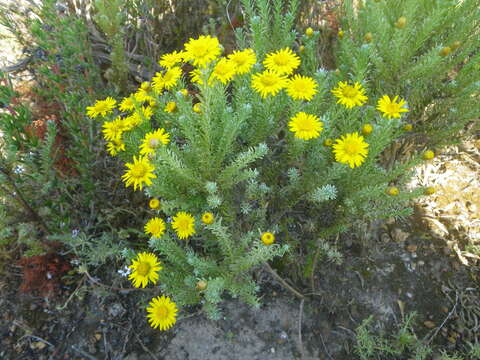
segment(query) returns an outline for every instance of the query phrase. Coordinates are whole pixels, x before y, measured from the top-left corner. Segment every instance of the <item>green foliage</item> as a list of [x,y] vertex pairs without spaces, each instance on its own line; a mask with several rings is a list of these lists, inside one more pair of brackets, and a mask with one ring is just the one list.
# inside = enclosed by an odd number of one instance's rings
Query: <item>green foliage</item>
[[[344,17],[342,19],[345,36],[339,40],[337,54],[338,67],[343,76],[366,81],[373,96],[379,97],[385,94],[394,95],[400,94],[406,98],[410,109],[409,122],[415,125],[415,132],[411,134],[409,141],[417,141],[419,134],[423,136],[422,145],[426,143],[432,146],[447,144],[454,141],[466,124],[478,118],[480,114],[478,98],[480,93],[480,38],[479,34],[480,4],[478,0],[452,1],[444,0],[366,1],[364,6],[359,9],[354,9],[353,0],[343,2]],[[397,20],[403,16],[407,23],[402,27],[397,26]],[[372,34],[372,42],[365,42],[365,36],[368,32]]]

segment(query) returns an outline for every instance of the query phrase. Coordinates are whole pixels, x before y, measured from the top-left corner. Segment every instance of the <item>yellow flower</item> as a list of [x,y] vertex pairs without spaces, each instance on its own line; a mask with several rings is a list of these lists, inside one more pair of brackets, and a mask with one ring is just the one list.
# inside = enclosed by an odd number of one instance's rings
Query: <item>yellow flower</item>
[[115,156],[121,151],[125,151],[125,144],[120,140],[115,140],[111,142],[108,142],[107,145],[107,150],[111,156]]
[[176,322],[176,318],[178,310],[175,303],[168,297],[162,296],[153,298],[149,305],[146,309],[148,313],[147,317],[150,324],[152,328],[157,328],[162,331],[170,329]]
[[275,239],[275,235],[269,232],[264,232],[261,236],[261,241],[262,241],[264,245],[271,245],[274,243]]
[[369,33],[366,33],[364,37],[364,41],[367,43],[369,43],[373,40],[373,36],[371,32],[367,32]]
[[373,126],[370,124],[365,124],[362,128],[362,134],[366,136],[370,135],[371,134],[373,130]]
[[307,140],[319,137],[320,132],[323,130],[322,126],[323,124],[317,116],[305,113],[306,112],[299,112],[293,117],[289,123],[290,131],[294,132],[294,136],[303,140]]
[[153,115],[153,111],[151,107],[149,106],[144,106],[138,111],[136,111],[131,115],[124,119],[124,120],[128,125],[130,129],[140,124],[145,120],[146,121],[150,120]]
[[181,95],[184,95],[182,96],[187,97],[189,94],[188,90],[184,88],[185,89],[182,89],[179,91]]
[[266,98],[269,94],[275,96],[279,91],[286,87],[287,81],[286,77],[275,72],[270,70],[263,71],[265,72],[254,74],[252,77],[251,85],[253,89],[259,93],[262,98]]
[[227,57],[229,60],[233,61],[236,67],[236,74],[243,74],[248,73],[256,62],[256,55],[252,49],[249,48],[242,51],[235,51]]
[[143,184],[149,185],[153,184],[152,183],[151,179],[158,177],[152,172],[156,169],[154,167],[146,157],[139,157],[133,156],[133,163],[126,163],[126,166],[128,169],[122,177],[126,187],[133,185],[135,191],[138,187],[141,191],[143,188]]
[[403,107],[405,105],[405,101],[401,100],[397,103],[398,96],[395,96],[392,101],[388,95],[384,95],[378,102],[377,106],[377,110],[381,111],[385,117],[392,118],[400,118],[402,112],[408,112],[409,110]]
[[132,94],[131,96],[124,98],[119,105],[119,110],[123,112],[130,111],[135,109],[134,97]]
[[154,99],[150,94],[152,89],[152,85],[148,82],[143,82],[134,95],[136,101],[140,103],[146,102],[150,102],[154,101]]
[[152,198],[149,202],[149,207],[154,210],[159,209],[160,205],[160,200],[157,198]]
[[201,77],[201,74],[200,69],[193,69],[189,74],[191,78],[191,81],[200,85],[203,85],[203,81]]
[[435,153],[431,150],[428,150],[423,153],[423,159],[426,160],[431,160],[435,157]]
[[116,100],[110,97],[105,98],[107,99],[101,100],[97,100],[94,106],[88,107],[86,108],[87,112],[87,115],[91,118],[95,118],[99,116],[99,115],[103,117],[112,112],[113,110],[116,106]]
[[413,129],[413,125],[411,124],[405,124],[403,128],[405,131],[412,131]]
[[267,54],[265,59],[263,63],[265,67],[269,70],[275,71],[279,74],[291,74],[295,69],[299,67],[300,63],[300,58],[289,48],[285,48],[275,52]]
[[310,27],[308,27],[305,31],[305,35],[309,37],[310,37],[314,34],[314,30]]
[[214,68],[210,78],[210,80],[214,80],[215,79],[219,80],[224,84],[228,83],[233,77],[235,73],[236,67],[234,62],[229,60],[226,59],[228,58],[221,58],[217,63]]
[[310,101],[317,92],[316,87],[317,89],[317,84],[313,78],[300,75],[297,74],[290,78],[287,83],[286,87],[286,91],[288,95],[294,99],[299,100],[305,100]]
[[399,194],[399,189],[397,187],[393,186],[392,186],[388,188],[387,187],[386,193],[391,196],[398,196]]
[[161,218],[155,217],[154,217],[147,222],[144,227],[144,230],[147,235],[151,235],[152,237],[159,238],[165,233],[165,227],[166,229],[165,223]]
[[207,224],[212,224],[214,221],[214,215],[210,212],[206,212],[201,216],[203,217],[201,219],[203,223],[209,225]]
[[140,155],[147,155],[155,153],[155,149],[162,145],[166,145],[170,142],[169,135],[163,128],[154,131],[146,134],[140,147]]
[[199,67],[204,67],[210,62],[214,60],[221,54],[222,50],[218,39],[209,35],[205,36],[202,35],[197,39],[190,38],[189,42],[185,44],[184,60],[191,61],[194,66]]
[[155,254],[151,253],[144,252],[138,254],[136,259],[132,260],[132,264],[128,267],[133,271],[129,276],[129,280],[132,280],[133,285],[138,288],[140,287],[145,288],[148,283],[151,282],[156,285],[159,277],[158,272],[163,269]]
[[185,239],[196,233],[194,226],[195,220],[192,215],[185,212],[178,212],[173,218],[172,223],[172,227],[175,231],[177,235],[180,239]]
[[338,37],[341,39],[343,39],[344,35],[344,31],[340,29],[338,32]]
[[176,111],[177,109],[176,103],[172,101],[171,101],[167,103],[164,109],[165,112],[172,113]]
[[338,98],[337,103],[343,104],[346,108],[351,108],[355,106],[362,106],[369,99],[364,95],[365,91],[360,83],[356,82],[352,85],[350,85],[346,82],[339,82],[337,87],[331,91],[334,95]]
[[299,47],[299,51],[300,53],[304,52],[305,48],[305,46],[304,45],[300,45]]
[[174,67],[177,63],[181,63],[183,60],[184,53],[182,52],[173,51],[172,53],[168,53],[163,55],[160,60],[159,65],[163,67],[168,69]]
[[195,113],[201,113],[202,109],[201,108],[201,103],[197,103],[193,105],[193,108],[192,108]]
[[182,74],[182,71],[180,67],[173,67],[162,73],[156,73],[156,76],[152,79],[153,87],[154,91],[158,94],[160,94],[164,88],[165,89],[168,90],[174,87],[177,83]]
[[102,126],[103,128],[102,132],[103,132],[105,140],[110,141],[120,141],[122,133],[126,130],[128,130],[128,125],[122,118],[118,117],[112,121],[108,121],[104,122]]
[[356,132],[355,133],[347,134],[336,140],[336,142],[333,146],[333,151],[337,162],[348,164],[352,168],[359,166],[364,162],[368,153],[368,144],[364,142],[364,138]]

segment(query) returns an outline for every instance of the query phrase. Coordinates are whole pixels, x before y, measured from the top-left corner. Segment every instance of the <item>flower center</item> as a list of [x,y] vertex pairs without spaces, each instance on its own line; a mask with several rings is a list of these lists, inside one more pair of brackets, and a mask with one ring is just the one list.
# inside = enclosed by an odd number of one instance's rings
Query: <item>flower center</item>
[[154,138],[153,138],[149,140],[149,145],[151,148],[155,148],[159,146],[160,145],[160,141],[158,139]]
[[310,120],[306,118],[302,119],[300,119],[297,124],[298,127],[300,131],[308,131],[312,130],[312,124]]
[[275,77],[268,75],[266,75],[261,78],[261,80],[262,84],[267,87],[272,86],[277,82],[277,79]]
[[275,64],[279,66],[284,66],[288,64],[289,60],[287,57],[281,56],[279,56],[274,59]]
[[386,108],[387,108],[387,112],[390,113],[395,113],[399,112],[399,108],[397,104],[393,103],[389,103]]
[[173,76],[172,73],[168,72],[166,73],[165,73],[163,77],[163,81],[166,82],[172,81]]
[[146,276],[149,272],[151,268],[149,264],[147,263],[140,263],[137,268],[136,270],[138,274],[142,276]]
[[359,146],[358,144],[353,142],[349,142],[344,145],[344,150],[347,154],[352,155],[356,155],[359,151]]
[[234,60],[235,63],[239,66],[240,66],[246,63],[246,57],[236,57]]
[[162,319],[166,319],[168,317],[169,311],[167,307],[165,306],[159,306],[156,310],[156,314],[158,318]]
[[203,57],[207,55],[208,49],[205,45],[201,44],[196,46],[195,51],[196,55],[200,57]]
[[357,89],[352,86],[346,86],[343,90],[343,94],[344,96],[349,98],[353,98],[357,96],[359,92]]
[[136,164],[132,167],[131,172],[131,176],[135,178],[142,178],[146,175],[148,170],[147,167],[142,164]]

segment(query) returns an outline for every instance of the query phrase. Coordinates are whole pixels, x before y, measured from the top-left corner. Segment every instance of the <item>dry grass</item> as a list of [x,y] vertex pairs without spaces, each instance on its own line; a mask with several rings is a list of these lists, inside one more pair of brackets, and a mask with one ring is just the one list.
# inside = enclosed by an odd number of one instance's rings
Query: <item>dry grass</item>
[[435,194],[421,198],[417,202],[417,208],[420,219],[436,237],[444,239],[449,248],[453,250],[464,265],[471,265],[480,260],[480,137],[465,141],[460,145],[448,147],[433,160],[424,164],[416,169],[416,174],[410,185],[415,186],[433,186],[436,190]]

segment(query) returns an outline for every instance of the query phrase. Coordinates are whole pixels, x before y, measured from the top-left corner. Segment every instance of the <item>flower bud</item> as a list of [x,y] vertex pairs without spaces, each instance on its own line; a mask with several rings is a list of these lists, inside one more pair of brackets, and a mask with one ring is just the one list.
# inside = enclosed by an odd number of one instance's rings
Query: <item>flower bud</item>
[[329,147],[333,145],[333,140],[329,138],[328,138],[324,140],[323,145]]
[[275,237],[272,233],[268,232],[264,232],[261,237],[261,241],[262,241],[264,245],[272,245],[275,241]]
[[310,27],[308,27],[305,31],[305,35],[309,37],[310,37],[314,34],[314,30]]
[[456,41],[450,46],[452,50],[456,50],[461,46],[461,42],[460,41]]
[[398,19],[396,23],[395,22],[395,27],[399,28],[397,29],[401,29],[405,28],[407,21],[406,17],[402,16],[399,18]]
[[197,113],[201,113],[202,109],[201,111],[201,105],[200,103],[196,103],[193,107],[193,111]]
[[431,150],[428,150],[423,153],[423,159],[426,160],[431,160],[435,157],[435,153]]
[[152,198],[149,202],[149,206],[151,209],[155,209],[155,210],[159,208],[160,206],[160,202],[158,198]]
[[199,280],[196,285],[196,290],[201,291],[205,290],[207,288],[208,284],[205,280]]
[[305,50],[305,46],[303,45],[302,44],[299,48],[299,52],[303,52]]
[[373,126],[370,124],[365,124],[362,128],[362,134],[366,136],[367,136],[372,133],[373,129]]
[[405,131],[409,131],[413,130],[413,125],[411,124],[405,124],[403,128]]
[[445,57],[449,55],[451,53],[452,49],[449,47],[445,47],[441,49],[439,53],[440,56]]
[[390,186],[392,187],[387,188],[386,193],[391,196],[395,196],[399,195],[399,189],[396,187],[394,186]]
[[344,31],[340,29],[338,32],[338,37],[341,39],[343,39],[344,35]]
[[367,43],[370,43],[372,41],[373,37],[372,33],[371,32],[367,32],[369,33],[366,33],[364,37],[364,41]]
[[429,186],[431,187],[426,187],[424,190],[424,194],[427,195],[433,195],[436,191],[435,187]]

